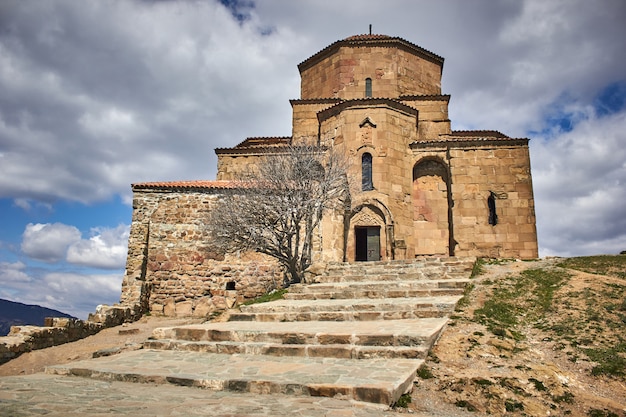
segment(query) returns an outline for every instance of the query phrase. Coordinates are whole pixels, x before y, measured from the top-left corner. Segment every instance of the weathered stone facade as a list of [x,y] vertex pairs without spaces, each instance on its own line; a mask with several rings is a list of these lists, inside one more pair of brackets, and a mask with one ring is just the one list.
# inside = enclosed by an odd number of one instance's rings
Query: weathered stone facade
[[140,303],[144,309],[168,315],[204,315],[209,310],[260,294],[282,283],[282,274],[275,261],[255,255],[233,256],[225,260],[211,252],[211,244],[203,227],[213,203],[240,173],[253,170],[260,158],[278,152],[289,144],[317,144],[337,148],[351,161],[350,176],[356,185],[351,194],[352,206],[349,211],[327,213],[314,240],[314,259],[318,262],[405,259],[429,255],[522,258],[536,258],[538,254],[528,139],[514,139],[495,131],[452,131],[448,113],[449,96],[441,93],[442,58],[405,40],[381,35],[359,35],[336,42],[300,64],[301,99],[291,100],[293,111],[293,129],[291,137],[249,138],[233,148],[217,149],[218,161],[217,181],[201,181],[133,184],[134,206],[126,274],[123,286],[122,303]]
[[244,299],[254,298],[282,285],[282,272],[273,260],[257,254],[246,254],[242,256],[229,255],[225,258],[212,252],[205,229],[207,215],[219,193],[220,189],[197,187],[197,183],[187,186],[182,182],[176,187],[166,184],[160,188],[153,184],[144,192],[139,185],[135,186],[135,197],[133,203],[133,217],[125,277],[122,288],[122,304],[140,303],[145,311],[172,316],[207,316],[213,311],[230,307]]

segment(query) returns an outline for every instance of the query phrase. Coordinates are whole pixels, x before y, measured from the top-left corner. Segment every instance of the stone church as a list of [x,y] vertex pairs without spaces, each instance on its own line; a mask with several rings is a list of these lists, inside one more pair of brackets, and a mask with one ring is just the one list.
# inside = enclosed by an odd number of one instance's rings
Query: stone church
[[282,283],[282,271],[273,260],[255,253],[224,257],[213,252],[204,225],[211,207],[225,189],[231,188],[238,173],[251,168],[259,159],[292,144],[315,144],[338,148],[348,157],[351,166],[349,174],[358,187],[352,194],[352,206],[347,213],[329,213],[324,219],[314,240],[314,260],[319,263],[413,259],[421,256],[458,257],[537,258],[538,252],[528,138],[511,138],[494,130],[452,131],[448,112],[450,95],[442,94],[441,81],[444,59],[404,39],[381,35],[357,35],[333,43],[298,65],[301,78],[300,98],[292,100],[292,135],[288,137],[250,137],[234,147],[215,149],[218,159],[217,181],[182,181],[133,184],[133,215],[126,272],[122,290],[122,302],[140,304],[144,310],[167,315],[204,315],[213,310],[265,292]]

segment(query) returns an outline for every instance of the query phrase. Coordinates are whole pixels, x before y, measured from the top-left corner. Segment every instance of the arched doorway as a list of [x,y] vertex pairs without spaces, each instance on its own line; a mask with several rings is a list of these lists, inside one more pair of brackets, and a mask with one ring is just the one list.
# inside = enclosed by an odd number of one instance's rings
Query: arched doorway
[[355,236],[355,261],[377,261],[381,259],[380,234],[381,226],[356,226],[354,230]]
[[386,259],[393,259],[393,250],[390,245],[393,240],[393,227],[390,216],[386,207],[378,207],[379,204],[370,202],[357,205],[351,212],[346,232],[346,261],[376,261]]
[[430,158],[419,161],[413,168],[413,188],[412,192],[413,210],[415,255],[454,255],[454,242],[452,228],[451,194],[448,169],[446,164],[438,159]]

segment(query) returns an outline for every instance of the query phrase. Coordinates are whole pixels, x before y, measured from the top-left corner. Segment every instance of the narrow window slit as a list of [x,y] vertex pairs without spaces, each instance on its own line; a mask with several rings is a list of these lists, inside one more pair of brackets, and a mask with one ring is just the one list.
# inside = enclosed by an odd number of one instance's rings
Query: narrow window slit
[[496,213],[496,196],[494,192],[490,192],[490,194],[487,200],[489,211],[489,216],[488,220],[489,224],[494,226],[497,225],[498,221],[498,217]]
[[369,153],[364,153],[362,156],[362,191],[369,191],[374,189],[373,185],[372,174],[372,155]]

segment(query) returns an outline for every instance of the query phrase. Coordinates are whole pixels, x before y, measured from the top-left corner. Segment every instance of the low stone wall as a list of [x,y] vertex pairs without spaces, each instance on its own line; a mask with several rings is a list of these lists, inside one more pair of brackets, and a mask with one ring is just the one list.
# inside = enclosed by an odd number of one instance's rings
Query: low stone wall
[[76,341],[97,333],[104,328],[116,326],[123,323],[137,320],[140,316],[138,306],[98,306],[96,312],[90,315],[87,321],[68,318],[46,318],[43,327],[37,326],[12,326],[9,335],[0,338],[0,364],[4,363],[19,356],[23,353]]
[[140,305],[144,313],[169,316],[183,316],[208,317],[214,312],[229,308],[245,300],[255,298],[283,285],[284,271],[273,258],[256,253],[222,255],[214,252],[206,227],[209,213],[223,190],[207,189],[179,190],[175,188],[157,189],[134,187],[133,212],[125,277],[122,284],[121,304]]
[[179,316],[208,317],[211,313],[232,307],[246,300],[258,297],[274,289],[282,287],[283,277],[282,269],[274,262],[263,259],[229,259],[222,261],[207,259],[196,265],[170,263],[167,256],[162,256],[163,262],[150,263],[149,270],[151,270],[150,283],[149,311],[153,314],[169,316]]

